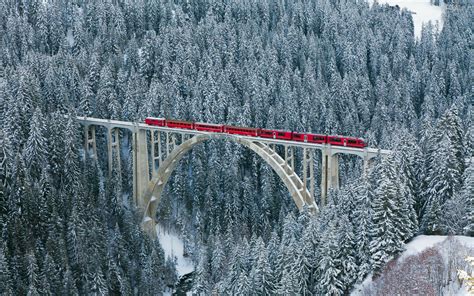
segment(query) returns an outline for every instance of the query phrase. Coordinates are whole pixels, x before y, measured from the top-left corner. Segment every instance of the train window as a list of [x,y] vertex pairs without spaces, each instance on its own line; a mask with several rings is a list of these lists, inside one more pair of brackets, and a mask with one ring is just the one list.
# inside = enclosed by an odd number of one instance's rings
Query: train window
[[355,140],[348,140],[348,143],[353,144],[357,143],[356,142]]
[[285,134],[281,132],[277,134],[280,136],[285,136]]
[[336,142],[341,142],[341,139],[339,138],[331,138],[331,141]]

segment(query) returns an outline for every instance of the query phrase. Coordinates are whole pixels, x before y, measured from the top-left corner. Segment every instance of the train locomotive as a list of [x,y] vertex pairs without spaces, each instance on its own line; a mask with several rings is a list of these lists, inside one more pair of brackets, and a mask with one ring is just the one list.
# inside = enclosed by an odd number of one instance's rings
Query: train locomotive
[[329,144],[337,146],[343,146],[355,148],[363,148],[367,146],[364,140],[359,138],[334,135],[326,135],[279,130],[269,129],[232,126],[220,124],[216,124],[196,122],[173,120],[162,118],[147,117],[144,122],[149,125],[163,127],[209,132],[233,134],[245,136],[258,137],[300,142],[320,144]]

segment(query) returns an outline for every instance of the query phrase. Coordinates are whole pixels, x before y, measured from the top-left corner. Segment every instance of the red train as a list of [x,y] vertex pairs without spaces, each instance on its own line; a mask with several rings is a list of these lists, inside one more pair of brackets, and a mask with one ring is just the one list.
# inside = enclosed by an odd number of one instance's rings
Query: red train
[[337,146],[344,146],[356,148],[364,148],[366,145],[362,139],[353,137],[337,136],[330,136],[318,134],[303,133],[279,130],[255,128],[241,127],[218,124],[214,124],[174,120],[169,120],[162,118],[155,118],[149,117],[145,119],[145,124],[164,127],[211,132],[234,134],[247,136],[267,138],[277,139],[291,141],[303,142],[321,144],[329,144]]

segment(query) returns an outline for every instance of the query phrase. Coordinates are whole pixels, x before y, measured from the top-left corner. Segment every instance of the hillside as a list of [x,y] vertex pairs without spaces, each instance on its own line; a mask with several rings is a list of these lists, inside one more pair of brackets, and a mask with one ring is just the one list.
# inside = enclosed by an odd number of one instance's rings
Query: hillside
[[369,275],[363,283],[355,288],[352,295],[357,296],[386,295],[469,295],[465,287],[461,285],[457,278],[457,269],[467,270],[469,267],[463,258],[474,255],[474,238],[463,236],[431,236],[421,235],[414,238],[411,242],[406,245],[406,250],[396,259],[390,261],[382,272],[381,276],[374,279]]

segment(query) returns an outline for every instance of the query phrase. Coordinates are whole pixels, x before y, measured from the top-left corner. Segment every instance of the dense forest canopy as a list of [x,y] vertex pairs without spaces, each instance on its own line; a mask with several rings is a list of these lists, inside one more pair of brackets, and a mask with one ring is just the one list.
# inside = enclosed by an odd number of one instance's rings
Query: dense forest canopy
[[[329,205],[313,218],[305,211],[298,213],[280,179],[255,155],[233,143],[212,141],[194,149],[181,162],[166,191],[157,219],[179,230],[196,265],[194,292],[208,294],[213,290],[225,294],[343,294],[372,271],[375,275],[416,233],[474,235],[473,162],[465,161],[473,158],[473,86],[472,59],[474,8],[469,2],[457,1],[447,6],[441,31],[431,24],[424,25],[420,38],[415,40],[411,13],[400,8],[354,0],[298,0],[100,1],[5,1],[0,1],[0,244],[0,294],[154,294],[174,284],[176,278],[173,259],[165,259],[162,248],[139,231],[139,216],[131,202],[131,165],[129,133],[123,132],[122,171],[107,175],[105,151],[100,152],[98,163],[86,158],[82,149],[82,130],[72,116],[65,120],[64,114],[137,121],[149,116],[364,137],[371,146],[395,150],[393,156],[378,160],[369,174],[363,177],[360,159],[340,157],[342,190],[331,192]],[[98,145],[104,147],[106,133],[98,131]]]

